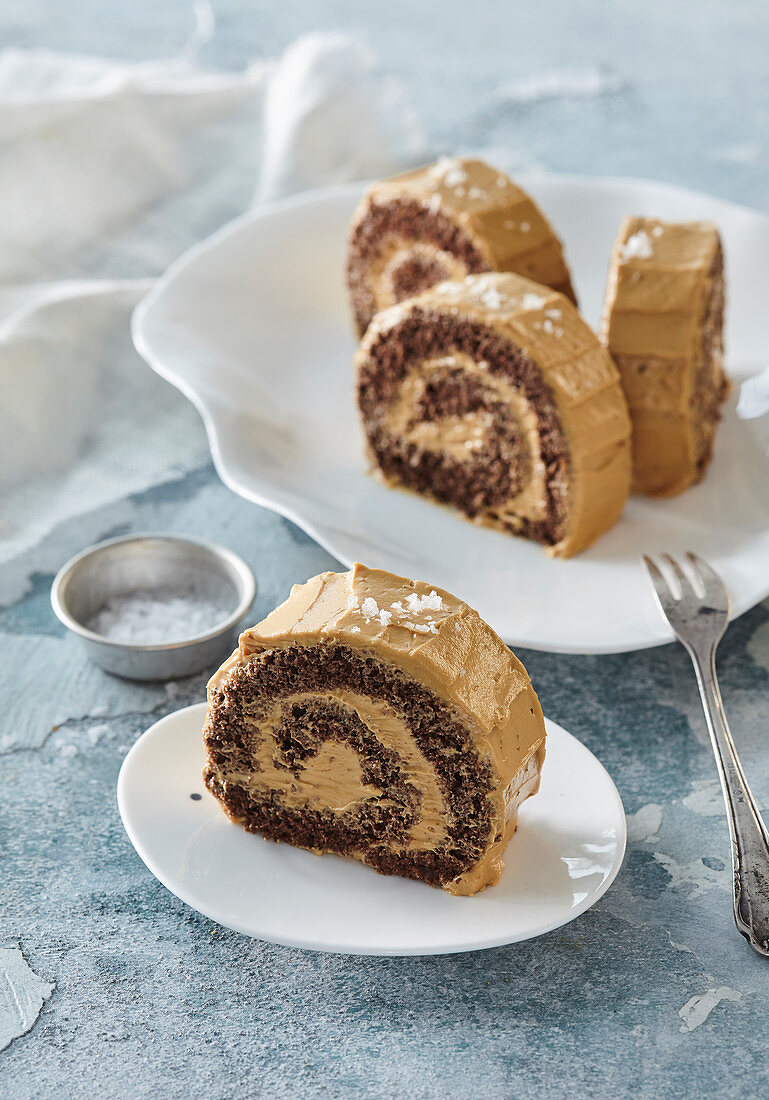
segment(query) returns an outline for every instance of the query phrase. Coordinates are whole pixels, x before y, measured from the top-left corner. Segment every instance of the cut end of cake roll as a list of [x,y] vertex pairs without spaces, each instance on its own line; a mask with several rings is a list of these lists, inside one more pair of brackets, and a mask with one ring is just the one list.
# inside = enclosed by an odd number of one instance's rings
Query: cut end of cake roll
[[617,521],[628,497],[630,485],[630,421],[616,366],[571,302],[559,293],[514,274],[490,273],[441,284],[378,315],[367,331],[356,357],[358,403],[372,465],[387,484],[408,489],[455,508],[475,522],[538,541],[556,556],[568,557],[588,547]]
[[485,271],[513,271],[557,290],[576,302],[561,242],[537,204],[507,176],[479,159],[442,158],[437,163],[376,184],[366,193],[353,218],[348,246],[347,281],[356,326],[361,336],[376,313],[439,282]]
[[441,589],[358,565],[347,573],[324,573],[293,589],[287,601],[240,638],[239,648],[208,683],[204,781],[233,822],[273,840],[358,859],[380,872],[417,879],[455,894],[472,894],[499,881],[503,852],[515,829],[519,805],[538,789],[545,747],[545,727],[539,702],[524,667],[471,607]]
[[723,368],[724,270],[723,250],[717,228],[709,223],[666,223],[654,218],[627,217],[622,223],[613,252],[607,289],[602,338],[620,370],[633,424],[633,489],[652,496],[673,496],[702,479],[711,461],[716,428],[730,387]]

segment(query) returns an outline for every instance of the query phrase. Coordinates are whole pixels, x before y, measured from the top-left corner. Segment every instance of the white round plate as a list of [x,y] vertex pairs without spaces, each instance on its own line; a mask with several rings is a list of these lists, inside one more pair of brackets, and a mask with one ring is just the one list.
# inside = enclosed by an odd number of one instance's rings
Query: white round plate
[[548,719],[547,754],[539,793],[521,807],[518,828],[504,854],[505,869],[499,884],[472,897],[456,897],[417,882],[381,875],[358,862],[331,855],[321,856],[256,836],[231,823],[202,783],[204,703],[170,714],[148,729],[127,754],[118,779],[118,806],[129,838],[151,872],[176,896],[211,919],[244,934],[287,946],[354,954],[397,955],[456,953],[526,940],[568,923],[593,905],[606,892],[621,866],[626,842],[625,817],[620,797],[608,773],[585,746]]
[[[411,494],[388,490],[367,476],[354,400],[352,361],[354,345],[342,276],[347,226],[362,187],[357,185],[304,195],[259,210],[227,227],[176,262],[134,314],[134,340],[149,364],[192,399],[204,419],[218,473],[232,489],[291,518],[346,565],[359,561],[442,586],[470,602],[508,643],[552,651],[591,653],[624,651],[669,642],[673,636],[658,612],[639,560],[643,552],[696,550],[722,573],[732,593],[734,614],[740,614],[769,594],[769,421],[738,421],[731,401],[718,435],[715,460],[703,484],[670,501],[633,498],[619,524],[586,553],[567,561],[553,561],[535,544],[477,527]],[[655,214],[667,219],[713,219],[724,234],[728,272],[727,365],[735,381],[751,375],[769,363],[769,333],[765,321],[769,287],[769,218],[726,202],[670,186],[639,181],[559,177],[523,181],[545,208],[565,242],[583,312],[594,324],[598,320],[609,254],[621,217],[628,213]]]

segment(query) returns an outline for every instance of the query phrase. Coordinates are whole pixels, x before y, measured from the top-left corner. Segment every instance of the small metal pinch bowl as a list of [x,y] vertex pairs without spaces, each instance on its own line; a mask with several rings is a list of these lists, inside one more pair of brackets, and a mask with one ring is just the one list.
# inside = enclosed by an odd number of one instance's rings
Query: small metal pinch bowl
[[[111,539],[84,550],[64,565],[53,582],[51,596],[53,610],[62,623],[81,638],[90,657],[105,670],[128,679],[148,681],[174,679],[196,673],[219,662],[234,647],[237,628],[250,608],[256,593],[256,581],[250,568],[239,556],[223,547],[206,541],[182,537],[148,534]],[[176,607],[176,617],[166,625],[162,640],[152,642],[129,636],[121,638],[119,621],[109,627],[109,635],[93,627],[112,614],[111,607],[129,606],[132,599],[139,608],[153,611],[155,630],[165,608]],[[184,606],[190,607],[190,629],[183,626]],[[178,637],[173,636],[176,618],[180,618]],[[204,622],[199,621],[207,609],[211,612]]]

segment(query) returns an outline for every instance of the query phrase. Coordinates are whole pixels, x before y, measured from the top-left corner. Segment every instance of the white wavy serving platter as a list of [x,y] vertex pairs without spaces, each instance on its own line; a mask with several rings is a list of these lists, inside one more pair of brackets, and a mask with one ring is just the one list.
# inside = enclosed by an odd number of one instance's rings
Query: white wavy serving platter
[[[695,550],[720,570],[732,592],[734,614],[740,614],[769,594],[769,427],[765,421],[738,421],[731,400],[718,435],[715,460],[704,483],[669,501],[632,498],[620,523],[587,552],[569,561],[554,561],[531,543],[476,527],[448,511],[405,493],[388,490],[367,476],[354,400],[352,360],[354,347],[342,277],[347,225],[363,185],[351,185],[296,197],[258,210],[230,224],[175,263],[134,313],[133,330],[137,348],[153,367],[193,401],[204,419],[217,472],[231,489],[292,519],[347,566],[356,560],[446,587],[474,605],[508,643],[552,651],[584,653],[618,652],[665,643],[672,637],[656,608],[639,560],[642,552]],[[727,366],[737,383],[769,363],[769,217],[677,186],[631,180],[548,177],[522,181],[545,207],[565,241],[583,311],[592,324],[598,321],[609,253],[621,217],[627,213],[653,214],[670,220],[713,219],[725,238],[728,281]]]
[[470,898],[453,896],[420,883],[379,874],[362,864],[330,855],[321,856],[252,835],[230,822],[202,784],[204,703],[169,714],[146,731],[127,755],[118,778],[118,806],[130,840],[151,872],[181,900],[217,922],[249,936],[294,947],[355,954],[398,955],[454,953],[502,945],[528,939],[564,925],[591,907],[608,889],[622,865],[626,841],[626,821],[620,797],[606,770],[586,747],[556,724],[547,720],[547,751],[540,791],[520,808],[518,829],[504,853],[505,869],[499,884]]

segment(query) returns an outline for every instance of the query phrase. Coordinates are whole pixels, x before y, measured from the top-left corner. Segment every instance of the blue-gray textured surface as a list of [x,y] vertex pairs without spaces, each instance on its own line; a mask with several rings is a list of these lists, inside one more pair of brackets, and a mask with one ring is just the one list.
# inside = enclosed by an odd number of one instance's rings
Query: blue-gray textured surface
[[[377,960],[315,955],[254,942],[217,927],[173,898],[151,877],[123,834],[115,803],[115,780],[126,749],[155,718],[202,697],[204,677],[161,686],[132,686],[98,672],[52,618],[47,597],[52,574],[70,554],[95,539],[133,530],[159,529],[215,536],[251,560],[260,578],[259,613],[283,598],[290,584],[333,564],[327,555],[290,524],[231,495],[208,467],[57,528],[38,548],[4,569],[3,588],[14,597],[1,609],[6,753],[0,754],[2,944],[23,951],[45,1003],[35,1025],[0,1054],[0,1090],[8,1096],[218,1096],[746,1096],[769,1094],[764,1022],[769,1008],[765,967],[734,931],[730,909],[727,833],[688,659],[676,648],[596,659],[522,652],[548,714],[582,739],[610,768],[631,817],[628,857],[617,882],[596,908],[562,930],[527,944],[454,957]],[[630,174],[682,182],[766,209],[769,205],[769,9],[757,0],[688,2],[434,3],[391,2],[386,9],[339,0],[276,5],[265,0],[217,0],[218,32],[204,59],[234,69],[253,56],[272,56],[299,33],[317,27],[362,29],[409,86],[435,146],[514,147],[520,163],[560,170]],[[176,48],[191,20],[186,1],[130,4],[5,0],[0,15],[0,42],[140,58]],[[721,649],[722,685],[737,740],[758,795],[769,800],[769,614],[763,605],[733,624]],[[607,73],[607,94],[521,102],[504,94],[505,84],[540,70],[589,66]],[[35,693],[22,698],[15,689],[33,660]]]

